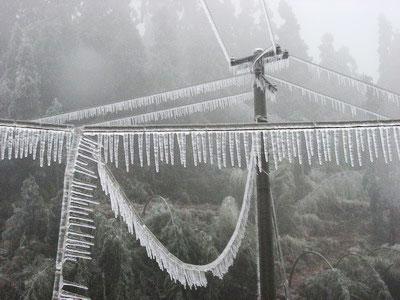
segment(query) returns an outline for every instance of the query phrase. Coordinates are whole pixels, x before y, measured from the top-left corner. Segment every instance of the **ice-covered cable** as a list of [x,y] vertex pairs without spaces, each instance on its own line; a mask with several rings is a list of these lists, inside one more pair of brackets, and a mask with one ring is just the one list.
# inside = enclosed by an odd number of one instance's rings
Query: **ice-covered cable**
[[228,243],[223,251],[215,260],[208,264],[204,265],[197,265],[185,263],[171,253],[157,238],[146,225],[132,204],[128,199],[115,179],[105,164],[101,163],[98,164],[100,180],[104,191],[110,197],[112,210],[114,211],[116,217],[120,215],[127,225],[130,233],[135,235],[140,242],[146,249],[149,257],[156,260],[161,270],[166,270],[173,281],[181,283],[184,287],[194,288],[208,285],[207,284],[206,272],[210,272],[215,276],[222,278],[232,264],[238,253],[242,240],[244,236],[250,208],[254,182],[255,166],[255,158],[252,154],[251,162],[249,166],[242,206],[235,229]]
[[372,90],[374,95],[380,99],[378,100],[385,100],[390,103],[394,103],[398,107],[400,107],[400,95],[394,92],[370,83],[339,72],[334,70],[317,64],[295,56],[290,56],[290,60],[303,64],[307,65],[312,74],[316,74],[319,78],[323,72],[325,73],[329,79],[335,79],[342,85],[346,85],[355,88],[359,91],[365,94],[368,92],[368,89]]
[[56,124],[62,124],[75,121],[79,121],[122,112],[133,111],[138,108],[177,100],[187,97],[192,97],[212,92],[231,87],[251,86],[252,80],[251,74],[244,74],[205,83],[200,84],[156,94],[109,104],[56,115],[35,120],[36,122]]
[[249,101],[253,99],[253,94],[249,92],[237,95],[214,99],[193,104],[185,105],[171,108],[163,110],[159,110],[148,113],[123,118],[99,123],[92,124],[98,126],[122,126],[131,125],[142,124],[164,120],[171,119],[176,119],[181,117],[185,117],[199,112],[210,112],[216,110],[234,106]]
[[230,57],[228,53],[225,45],[219,33],[217,28],[210,11],[208,6],[206,2],[206,0],[199,0],[204,11],[211,26],[213,32],[221,49],[228,64],[230,65]]

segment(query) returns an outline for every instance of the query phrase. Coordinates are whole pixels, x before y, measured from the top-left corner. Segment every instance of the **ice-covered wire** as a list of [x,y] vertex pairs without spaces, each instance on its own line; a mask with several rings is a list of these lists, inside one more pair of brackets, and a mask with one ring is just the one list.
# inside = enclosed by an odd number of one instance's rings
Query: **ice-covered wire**
[[276,53],[276,45],[273,32],[271,23],[266,2],[266,0],[258,0],[260,1],[263,8],[264,15],[266,20],[269,34],[269,38],[272,44],[274,50]]
[[199,0],[204,11],[207,17],[212,29],[215,36],[223,53],[225,58],[229,65],[230,65],[230,57],[228,53],[225,45],[220,35],[212,16],[208,6],[205,0]]
[[396,93],[392,91],[381,87],[370,83],[364,80],[359,79],[345,74],[337,71],[330,68],[326,67],[320,65],[301,58],[294,56],[291,55],[289,58],[290,60],[299,62],[309,66],[315,68],[326,71],[327,72],[331,74],[334,74],[339,77],[352,82],[356,82],[364,86],[369,87],[374,90],[382,93],[395,100],[400,106],[400,94]]

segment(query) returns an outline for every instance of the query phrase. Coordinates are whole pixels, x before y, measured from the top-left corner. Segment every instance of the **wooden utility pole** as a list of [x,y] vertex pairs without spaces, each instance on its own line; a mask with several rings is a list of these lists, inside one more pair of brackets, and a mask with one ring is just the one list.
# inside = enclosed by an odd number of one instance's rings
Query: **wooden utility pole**
[[[261,169],[257,169],[257,178],[256,182],[257,190],[257,209],[258,225],[259,261],[260,295],[260,300],[275,300],[276,296],[275,277],[274,240],[271,197],[270,188],[269,167],[268,160],[264,155],[264,143],[262,139],[261,146],[261,158]],[[264,67],[261,59],[255,66],[254,99],[254,112],[257,123],[262,122],[267,122],[267,115],[265,91],[265,84],[258,84],[263,82]]]
[[[270,188],[269,168],[268,159],[265,155],[263,137],[261,137],[261,168],[257,168],[257,206],[258,228],[259,262],[260,300],[276,300],[275,272],[274,245],[274,236],[272,212],[272,202]],[[264,52],[260,49],[255,50],[254,55],[240,59],[231,58],[231,65],[234,66],[245,63],[253,64],[253,69],[255,77],[253,89],[254,89],[254,111],[256,123],[267,122],[267,111],[265,94],[267,89],[271,92],[275,92],[276,88],[266,80],[264,73],[264,58],[275,59],[285,59],[289,56],[287,52],[282,52],[279,46],[274,50]]]

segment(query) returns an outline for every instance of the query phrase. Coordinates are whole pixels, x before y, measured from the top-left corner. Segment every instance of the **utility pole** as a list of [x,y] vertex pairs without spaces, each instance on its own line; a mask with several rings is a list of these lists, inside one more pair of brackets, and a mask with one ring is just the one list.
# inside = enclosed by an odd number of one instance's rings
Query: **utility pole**
[[[256,182],[257,188],[257,206],[258,228],[259,260],[260,300],[276,300],[275,272],[274,243],[274,236],[272,212],[272,202],[270,190],[269,165],[268,160],[265,156],[263,136],[261,138],[261,168],[257,169],[257,178]],[[267,80],[264,75],[264,63],[288,58],[288,52],[282,52],[278,45],[275,50],[265,51],[261,49],[256,49],[253,55],[245,58],[239,59],[231,58],[231,66],[236,66],[242,64],[252,64],[253,70],[255,76],[253,88],[254,90],[254,111],[256,123],[267,122],[267,111],[265,94],[267,89],[271,92],[276,92],[276,87]]]

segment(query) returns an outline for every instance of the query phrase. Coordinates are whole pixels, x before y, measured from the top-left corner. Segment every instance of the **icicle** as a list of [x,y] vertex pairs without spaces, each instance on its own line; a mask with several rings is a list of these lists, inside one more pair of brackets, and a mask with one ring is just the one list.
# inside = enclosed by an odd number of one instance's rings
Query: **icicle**
[[287,148],[289,145],[285,142],[287,141],[286,136],[286,131],[284,131],[280,130],[280,137],[282,153],[283,154],[282,157],[286,159],[287,158],[288,158]]
[[[259,131],[255,131],[254,134],[253,141],[255,141],[255,145],[256,155],[259,171],[260,173],[262,170],[262,155],[261,151],[262,149],[261,132]],[[254,146],[253,147],[254,149]]]
[[359,129],[359,134],[361,146],[361,151],[364,152],[365,152],[365,147],[364,134],[364,130]]
[[50,166],[51,162],[52,155],[53,133],[51,132],[46,132],[47,140],[47,165]]
[[204,163],[207,163],[207,147],[206,132],[201,132],[201,138],[202,150],[202,154]]
[[191,135],[192,154],[193,156],[194,166],[197,166],[198,164],[198,159],[197,155],[198,155],[197,145],[196,136],[194,132],[192,132]]
[[229,131],[228,142],[229,147],[229,151],[230,157],[231,167],[233,167],[235,166],[234,157],[234,133],[233,131]]
[[387,164],[388,162],[387,152],[385,146],[386,143],[383,132],[383,128],[381,126],[379,129],[380,138],[381,142],[381,146],[384,158],[385,163]]
[[135,135],[133,134],[129,134],[129,143],[130,157],[130,161],[133,166],[134,163],[134,139]]
[[[25,158],[28,157],[29,149],[32,137],[32,130],[28,129],[26,129],[25,134],[25,140],[24,149],[24,153],[23,157]],[[0,138],[1,141],[3,139],[1,138]]]
[[274,162],[275,170],[277,170],[278,166],[278,160],[276,152],[275,143],[276,145],[275,137],[275,133],[274,131],[270,131],[270,137],[272,149],[272,155]]
[[106,134],[104,135],[103,136],[103,141],[104,157],[105,163],[108,163],[109,155],[108,147],[109,147],[108,135]]
[[339,166],[340,164],[338,149],[338,142],[339,144],[338,138],[338,134],[336,129],[335,128],[333,133],[334,137],[334,151],[336,164]]
[[347,130],[347,136],[348,140],[349,150],[350,163],[351,167],[354,167],[354,158],[353,145],[353,141],[351,133],[351,130]]
[[159,149],[160,161],[163,162],[164,162],[164,155],[165,151],[164,148],[164,141],[163,137],[161,133],[159,133],[158,136]]
[[355,132],[356,140],[356,144],[357,154],[358,162],[359,166],[362,166],[362,159],[361,148],[361,144],[360,139],[359,132],[356,128]]
[[39,159],[40,167],[43,167],[44,158],[44,154],[46,145],[46,135],[44,130],[40,130],[40,150],[39,155],[40,153]]
[[169,135],[168,133],[169,143],[169,155],[171,159],[171,165],[174,165],[175,163],[175,144],[174,133],[170,133]]
[[295,132],[293,131],[291,131],[291,139],[292,149],[293,155],[296,159],[297,157],[297,145],[295,141]]
[[248,167],[249,163],[249,158],[250,150],[249,139],[248,132],[242,132],[243,136],[244,146],[245,156],[246,164]]
[[317,149],[318,159],[319,165],[322,165],[322,159],[321,148],[320,131],[318,128],[317,130],[315,130],[316,139],[317,143]]
[[125,160],[126,172],[129,172],[129,146],[128,135],[129,134],[125,133],[123,135],[123,140],[124,156]]
[[26,130],[23,128],[20,129],[20,130],[18,146],[19,146],[18,155],[16,158],[20,158],[21,159],[23,158],[23,154],[24,148],[25,138]]
[[221,139],[222,155],[222,159],[223,167],[226,168],[227,166],[227,146],[226,141],[227,137],[226,136],[226,132],[224,131],[222,132],[221,133]]
[[209,132],[207,133],[208,137],[208,146],[209,152],[210,164],[213,165],[214,161],[214,156],[213,143],[214,145],[213,138],[213,133],[211,132]]
[[[59,134],[58,149],[58,162],[61,163],[62,159],[63,152],[63,148],[64,142],[65,134],[64,132],[60,132]],[[31,141],[31,138],[30,139]]]
[[326,163],[328,160],[327,150],[326,145],[326,140],[325,131],[326,130],[323,129],[319,130],[319,132],[321,136],[322,148],[323,158]]
[[386,138],[388,153],[388,157],[390,162],[392,162],[393,161],[392,148],[389,129],[388,127],[385,128]]
[[[311,157],[309,141],[309,136],[308,131],[304,130],[303,133],[303,135],[305,143],[306,148],[307,160],[310,166],[311,166],[312,160],[311,162]],[[293,135],[291,133],[291,139],[292,147],[294,147],[293,139]],[[293,133],[293,132],[294,131],[290,132]]]
[[371,128],[372,134],[372,138],[374,147],[375,157],[378,158],[378,146],[377,141],[376,132],[374,128]]
[[241,156],[241,142],[240,144],[241,137],[240,132],[235,132],[234,135],[235,147],[236,151],[237,163],[238,167],[241,168],[242,157]]
[[282,150],[281,148],[282,144],[280,136],[281,132],[280,131],[276,131],[278,132],[275,132],[276,140],[276,148],[278,156],[279,163],[280,162],[281,162],[283,157]]
[[140,166],[142,167],[144,166],[143,151],[143,133],[139,133],[137,134],[138,142],[138,148],[139,156]]
[[220,132],[217,132],[216,135],[217,154],[217,165],[220,170],[222,166],[222,156],[221,158],[222,152],[222,137]]
[[327,130],[326,131],[326,142],[328,153],[328,161],[331,162],[332,160],[332,156],[331,139],[331,131]]
[[114,160],[114,138],[113,134],[112,134],[108,136],[109,146],[109,158],[110,162],[113,162]]
[[373,162],[374,161],[373,150],[372,146],[371,137],[370,133],[371,133],[369,128],[366,129],[367,137],[367,141],[368,149],[370,160],[370,162]]
[[[58,152],[59,135],[59,132],[55,132],[54,135],[54,140],[53,138],[54,143],[53,148],[53,162],[57,162]],[[25,134],[27,133],[25,130]],[[26,144],[26,139],[25,142]]]
[[399,161],[400,161],[400,152],[399,135],[399,128],[395,127],[392,127],[393,134],[394,136],[395,144],[396,148]]
[[181,163],[185,168],[186,166],[186,133],[178,133],[177,135],[178,139],[178,143],[180,154],[180,159]]
[[33,159],[35,160],[36,158],[39,145],[40,140],[41,132],[40,130],[37,130],[34,135],[32,146],[32,151]]
[[150,159],[151,154],[150,147],[151,147],[150,136],[151,134],[149,132],[145,132],[145,146],[146,156],[147,166],[151,166],[151,157]]
[[264,156],[267,163],[269,160],[269,153],[268,142],[267,131],[263,131],[262,134],[263,143],[264,149]]
[[157,132],[152,134],[153,140],[153,147],[154,157],[156,172],[159,172],[159,140]]
[[163,134],[164,144],[164,149],[165,151],[164,155],[166,164],[169,164],[170,160],[169,153],[170,155],[170,147],[169,143],[168,134]]
[[348,139],[346,134],[347,132],[344,128],[342,131],[342,135],[343,151],[344,155],[345,163],[348,164],[348,158],[347,143],[347,139]]
[[114,145],[114,162],[116,167],[118,168],[119,164],[119,135],[115,134],[114,135],[113,139]]
[[301,165],[303,164],[302,151],[301,146],[301,142],[300,138],[301,140],[300,132],[298,131],[296,131],[296,141],[297,145],[298,159],[299,164]]
[[195,136],[195,140],[197,152],[198,161],[199,163],[203,162],[202,153],[201,137],[200,133],[196,132]]
[[14,133],[13,129],[8,129],[9,131],[7,144],[8,146],[8,159],[11,160],[12,154],[13,143],[14,137]]
[[14,146],[13,144],[14,150],[14,158],[17,159],[19,155],[19,151],[20,135],[20,131],[17,127],[14,131],[15,132],[15,136],[13,142]]
[[5,156],[6,143],[7,139],[7,128],[1,128],[0,131],[1,141],[0,145],[1,153],[1,160],[4,160]]
[[287,154],[289,162],[292,163],[292,147],[293,147],[290,139],[291,135],[289,131],[285,131],[286,142]]

